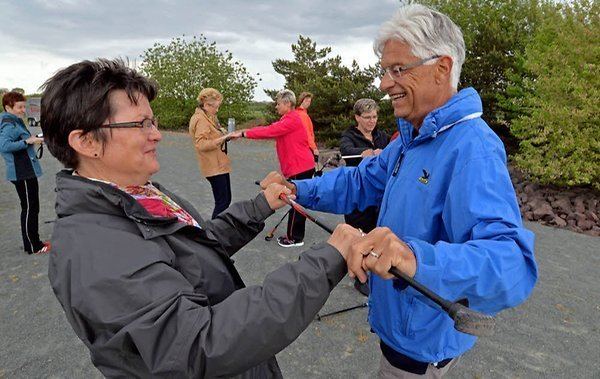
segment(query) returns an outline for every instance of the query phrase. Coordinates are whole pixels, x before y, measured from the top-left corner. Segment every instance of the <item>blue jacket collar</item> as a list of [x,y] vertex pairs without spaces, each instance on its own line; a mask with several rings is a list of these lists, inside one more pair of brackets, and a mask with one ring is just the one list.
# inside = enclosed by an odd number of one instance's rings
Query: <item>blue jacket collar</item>
[[0,113],[0,121],[1,121],[6,118],[8,118],[15,122],[19,123],[19,121],[23,122],[22,121],[19,117],[11,113],[7,112],[4,112]]
[[[445,104],[429,113],[425,118],[419,130],[419,134],[415,140],[421,140],[431,137],[435,137],[440,133],[448,129],[461,120],[466,117],[477,117],[481,116],[482,110],[482,105],[481,100],[476,90],[471,87],[468,87],[458,92]],[[397,119],[398,129],[402,138],[403,145],[407,145],[412,140],[413,126],[411,123],[403,119]]]

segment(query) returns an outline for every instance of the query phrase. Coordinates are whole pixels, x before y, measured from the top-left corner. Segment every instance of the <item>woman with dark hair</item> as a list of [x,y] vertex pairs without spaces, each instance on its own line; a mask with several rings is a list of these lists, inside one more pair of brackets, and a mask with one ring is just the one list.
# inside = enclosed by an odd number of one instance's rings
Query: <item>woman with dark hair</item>
[[[360,158],[351,158],[345,159],[346,166],[353,167],[359,165],[363,158],[377,155],[386,147],[389,142],[389,137],[383,132],[376,128],[379,108],[375,101],[367,98],[357,100],[354,106],[354,117],[357,124],[348,128],[342,135],[340,143],[340,151],[343,156],[356,155],[360,155]],[[361,230],[366,234],[376,227],[379,212],[379,208],[375,206],[370,206],[364,209],[355,209],[351,213],[344,215],[345,222],[350,225]],[[354,283],[355,288],[363,295],[368,296],[369,292],[368,283],[361,283],[357,278]]]
[[198,96],[198,106],[189,123],[189,132],[194,144],[199,166],[203,176],[210,182],[215,202],[215,206],[212,215],[212,220],[229,206],[232,198],[230,176],[231,167],[230,160],[227,154],[227,140],[231,137],[220,125],[217,114],[223,99],[222,93],[213,88],[203,88]]
[[[374,100],[365,98],[357,100],[354,106],[354,117],[357,124],[348,128],[342,135],[340,142],[340,151],[343,156],[358,155],[362,157],[345,159],[347,166],[358,166],[363,158],[377,155],[386,147],[389,142],[389,136],[385,133],[376,128],[379,108],[377,104]],[[346,223],[360,229],[366,233],[370,232],[376,225],[379,212],[379,207],[372,206],[362,210],[355,210],[351,213],[344,216]]]
[[278,378],[282,376],[274,356],[296,339],[314,318],[334,287],[346,274],[345,253],[361,233],[347,225],[339,225],[326,243],[313,246],[297,260],[271,272],[261,285],[245,286],[230,257],[264,229],[264,220],[285,204],[278,196],[292,193],[286,187],[276,184],[268,186],[253,199],[236,203],[209,221],[204,221],[192,205],[149,178],[159,170],[156,149],[162,137],[150,104],[157,94],[156,85],[119,61],[82,61],[63,69],[46,82],[42,102],[42,126],[49,150],[69,169],[57,174],[57,219],[54,228],[49,266],[50,283],[73,329],[90,350],[92,362],[106,377],[203,377]]
[[34,146],[43,143],[43,138],[32,136],[21,118],[25,115],[26,99],[21,93],[12,91],[5,94],[2,98],[2,105],[6,112],[0,113],[0,151],[6,164],[6,178],[15,186],[20,200],[21,210],[21,228],[24,251],[29,254],[44,254],[50,252],[51,246],[49,242],[42,242],[39,237],[38,228],[39,200],[39,190],[37,178],[42,175],[41,167],[37,159]]

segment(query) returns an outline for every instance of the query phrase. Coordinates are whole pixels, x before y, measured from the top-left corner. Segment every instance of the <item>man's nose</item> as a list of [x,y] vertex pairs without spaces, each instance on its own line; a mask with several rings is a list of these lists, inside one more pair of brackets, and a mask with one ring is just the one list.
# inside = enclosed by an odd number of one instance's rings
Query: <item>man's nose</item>
[[393,79],[391,78],[389,74],[387,74],[387,73],[383,75],[380,80],[380,90],[385,91],[386,91],[392,87],[393,87],[395,83]]

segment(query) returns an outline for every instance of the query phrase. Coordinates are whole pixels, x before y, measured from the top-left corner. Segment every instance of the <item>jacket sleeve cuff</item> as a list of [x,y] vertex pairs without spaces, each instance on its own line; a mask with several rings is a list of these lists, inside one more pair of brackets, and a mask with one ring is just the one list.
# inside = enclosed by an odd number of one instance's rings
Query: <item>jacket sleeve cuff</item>
[[310,196],[311,186],[307,183],[308,182],[303,180],[299,181],[296,181],[292,180],[291,183],[293,183],[296,187],[296,201],[300,204],[304,206],[306,206],[307,202],[310,198],[309,194]]
[[301,254],[301,259],[303,255],[316,263],[324,267],[330,287],[330,290],[340,282],[347,273],[347,267],[346,262],[340,252],[334,247],[328,243],[324,242],[319,244],[314,245],[308,250]]
[[438,282],[442,272],[438,265],[436,265],[435,246],[420,240],[408,237],[403,239],[414,253],[416,260],[416,270],[414,279],[425,285],[431,285]]
[[276,212],[271,209],[269,205],[263,192],[260,192],[253,201],[257,212],[257,216],[259,221],[263,221],[274,213]]

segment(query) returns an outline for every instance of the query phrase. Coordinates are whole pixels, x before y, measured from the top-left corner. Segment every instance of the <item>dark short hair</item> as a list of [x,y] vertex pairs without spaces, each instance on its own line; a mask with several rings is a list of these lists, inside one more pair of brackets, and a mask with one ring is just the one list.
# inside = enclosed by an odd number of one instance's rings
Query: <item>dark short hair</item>
[[10,108],[14,107],[15,103],[19,102],[23,102],[27,100],[26,99],[24,95],[18,92],[13,91],[5,93],[2,97],[2,105],[5,111],[7,106],[12,107]]
[[152,80],[140,74],[133,69],[128,67],[122,59],[109,60],[105,59],[99,59],[95,61],[86,60],[72,65],[59,71],[44,83],[41,104],[41,114],[40,119],[45,141],[50,152],[68,168],[77,168],[78,160],[76,152],[68,143],[69,134],[75,130],[82,130],[85,134],[90,133],[94,139],[101,141],[103,146],[108,141],[109,135],[105,130],[99,128],[114,111],[111,107],[109,95],[116,90],[124,90],[133,104],[137,104],[137,96],[141,94],[151,101],[157,96],[157,84]]

